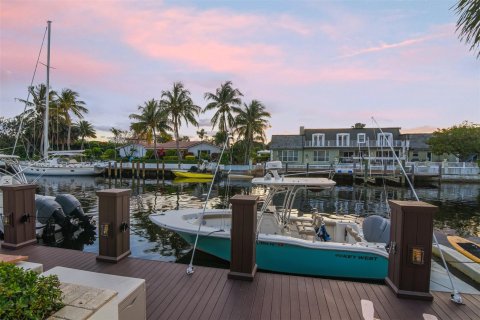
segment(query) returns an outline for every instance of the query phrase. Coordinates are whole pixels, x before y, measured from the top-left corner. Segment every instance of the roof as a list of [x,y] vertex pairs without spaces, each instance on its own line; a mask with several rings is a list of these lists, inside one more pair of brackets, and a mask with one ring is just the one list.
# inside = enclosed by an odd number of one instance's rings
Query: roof
[[[332,128],[334,129],[328,128],[320,129],[304,129],[305,140],[312,140],[312,134],[319,133],[325,134],[325,140],[336,140],[336,133],[347,133],[351,135],[351,139],[356,139],[356,135],[360,133],[365,133],[367,137],[371,140],[376,140],[379,133],[380,133],[380,128]],[[393,133],[393,139],[395,140],[399,139],[400,135],[400,127],[386,127],[381,129],[384,133]]]
[[303,136],[299,135],[272,135],[272,137],[270,145],[270,149],[303,149]]
[[409,148],[415,150],[426,149],[424,150],[429,149],[429,145],[427,144],[427,140],[434,134],[428,133],[412,133],[408,134],[404,134],[403,136],[405,136],[409,141]]
[[[219,147],[205,141],[179,141],[179,149],[183,150],[187,150],[191,148],[202,144],[211,146],[212,147],[219,148]],[[176,149],[176,142],[174,141],[168,141],[170,142],[162,143],[157,143],[156,146],[157,150],[163,149],[165,150],[172,149]],[[152,144],[139,143],[142,145],[147,149],[153,149],[155,144],[151,143]]]

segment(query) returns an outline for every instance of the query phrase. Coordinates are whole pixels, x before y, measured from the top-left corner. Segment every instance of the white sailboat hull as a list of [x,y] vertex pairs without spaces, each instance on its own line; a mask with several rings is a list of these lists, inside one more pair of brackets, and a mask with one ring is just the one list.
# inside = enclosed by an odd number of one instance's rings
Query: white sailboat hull
[[102,174],[104,172],[105,168],[101,166],[91,165],[75,165],[57,166],[55,167],[43,165],[30,165],[28,166],[21,166],[23,173],[27,175],[48,176],[93,176]]

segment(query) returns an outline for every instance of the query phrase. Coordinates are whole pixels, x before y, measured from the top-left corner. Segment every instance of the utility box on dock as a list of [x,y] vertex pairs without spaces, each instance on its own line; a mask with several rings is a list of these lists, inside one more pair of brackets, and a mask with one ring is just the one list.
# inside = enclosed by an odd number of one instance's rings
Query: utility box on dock
[[99,198],[99,254],[97,260],[116,263],[123,258],[130,255],[130,233],[129,229],[130,223],[130,195],[131,191],[128,189],[105,189],[96,193]]
[[391,209],[391,224],[389,252],[389,260],[388,275],[385,280],[398,297],[426,300],[434,300],[429,288],[430,282],[432,247],[433,223],[433,215],[438,211],[438,207],[429,204],[424,202],[414,201],[389,201]]
[[32,184],[21,184],[17,185],[13,185],[1,186],[0,188],[3,192],[3,211],[4,241],[1,246],[2,248],[11,249],[17,249],[32,244],[36,243],[36,236],[35,232],[36,216],[35,195],[36,185]]
[[257,269],[256,260],[256,240],[257,218],[257,206],[258,196],[240,195],[236,195],[229,200],[232,204],[231,242],[231,254],[230,271],[227,277],[231,279],[247,280],[252,281],[255,275]]

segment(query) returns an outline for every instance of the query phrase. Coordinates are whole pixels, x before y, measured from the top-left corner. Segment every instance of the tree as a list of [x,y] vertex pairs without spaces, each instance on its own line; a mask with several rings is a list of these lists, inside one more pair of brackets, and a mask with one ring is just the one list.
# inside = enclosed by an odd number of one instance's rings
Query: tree
[[356,123],[350,128],[358,129],[362,129],[366,127],[366,124],[362,123]]
[[85,120],[80,120],[77,124],[76,126],[79,132],[79,136],[81,137],[81,148],[83,151],[85,137],[86,138],[96,138],[96,132],[92,125],[92,124]]
[[182,156],[180,152],[179,143],[180,139],[179,134],[179,129],[183,121],[187,126],[190,123],[198,127],[198,123],[195,117],[201,112],[201,108],[193,103],[193,101],[190,96],[190,91],[184,88],[183,83],[174,81],[172,91],[162,91],[160,104],[162,111],[168,120],[168,124],[172,126],[176,143],[177,154],[180,161],[182,160]]
[[114,157],[116,161],[117,149],[117,144],[123,140],[123,136],[125,136],[127,132],[120,129],[119,129],[112,127],[110,130],[114,136],[114,138],[115,152]]
[[128,117],[138,121],[131,124],[131,128],[136,132],[146,136],[148,142],[151,138],[153,135],[154,148],[155,152],[154,153],[157,158],[156,148],[157,136],[157,130],[162,132],[171,129],[166,125],[167,120],[165,116],[161,111],[158,102],[152,99],[144,103],[144,106],[138,106],[138,110],[142,112],[139,114],[132,114]]
[[457,33],[460,30],[459,36],[460,40],[465,42],[466,44],[470,44],[470,48],[469,50],[474,52],[477,51],[476,55],[478,60],[480,56],[480,0],[458,0],[458,3],[452,7],[455,11],[459,17],[458,18],[456,26]]
[[249,105],[245,104],[243,108],[233,107],[232,110],[237,114],[235,131],[239,136],[239,137],[244,139],[245,143],[245,163],[248,163],[253,143],[257,141],[265,142],[266,139],[265,132],[269,125],[267,118],[270,118],[270,113],[265,111],[265,107],[259,100],[252,100]]
[[197,131],[196,132],[202,142],[206,137],[207,137],[205,129],[202,128],[201,130]]
[[71,114],[75,115],[79,119],[83,119],[83,114],[88,113],[88,109],[85,106],[85,101],[78,100],[79,94],[71,89],[63,89],[59,95],[57,95],[56,106],[58,111],[64,118],[68,127],[67,142],[67,147],[70,151],[71,136],[72,118]]
[[218,88],[215,93],[205,93],[204,96],[205,100],[210,101],[204,109],[203,112],[211,110],[217,110],[211,120],[212,129],[218,124],[219,131],[226,132],[234,126],[235,120],[232,114],[232,107],[234,106],[241,105],[242,102],[240,97],[244,95],[237,89],[232,89],[232,81],[227,81]]
[[433,153],[438,154],[452,154],[459,158],[462,161],[466,161],[470,156],[480,154],[480,125],[464,121],[462,124],[453,126],[446,129],[439,129],[433,133],[432,137],[427,142],[430,146]]

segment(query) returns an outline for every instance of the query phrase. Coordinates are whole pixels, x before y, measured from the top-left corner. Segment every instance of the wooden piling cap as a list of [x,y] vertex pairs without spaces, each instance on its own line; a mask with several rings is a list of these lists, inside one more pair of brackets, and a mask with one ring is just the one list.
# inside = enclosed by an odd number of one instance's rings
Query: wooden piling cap
[[258,196],[252,195],[234,195],[230,200],[231,203],[235,203],[244,202],[242,203],[249,202],[257,202],[259,198]]
[[430,204],[426,202],[420,201],[414,201],[408,200],[410,201],[393,200],[389,200],[389,204],[403,207],[432,207],[436,208],[437,206]]
[[131,192],[131,190],[129,189],[105,189],[96,192],[97,196],[101,196],[104,197],[108,196],[112,197],[116,197],[124,195],[126,195],[130,196]]

